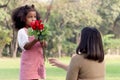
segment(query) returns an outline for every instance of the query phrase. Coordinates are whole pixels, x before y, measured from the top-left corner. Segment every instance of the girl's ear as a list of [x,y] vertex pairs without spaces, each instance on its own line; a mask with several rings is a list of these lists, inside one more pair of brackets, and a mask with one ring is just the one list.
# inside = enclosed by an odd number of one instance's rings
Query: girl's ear
[[31,7],[34,8],[36,7],[32,4]]

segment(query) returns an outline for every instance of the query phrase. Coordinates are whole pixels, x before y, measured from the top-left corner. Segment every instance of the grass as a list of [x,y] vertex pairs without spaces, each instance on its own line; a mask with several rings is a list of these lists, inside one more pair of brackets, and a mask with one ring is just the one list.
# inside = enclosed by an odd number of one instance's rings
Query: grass
[[19,73],[18,75],[19,71],[19,59],[3,58],[1,58],[0,61],[0,80],[18,80],[18,77]]
[[[0,58],[0,80],[19,80],[19,70],[20,62],[20,58],[13,59],[9,58]],[[109,55],[105,57],[106,65],[106,80],[120,80],[120,56],[109,56]],[[65,80],[65,78],[66,72],[63,70],[59,68],[52,66],[47,62],[49,61],[46,61],[46,66],[47,76],[46,80]],[[60,60],[61,60],[65,63],[69,63],[70,58],[60,58]]]
[[106,59],[106,80],[120,80],[120,56],[117,56],[113,55],[111,56],[107,56]]

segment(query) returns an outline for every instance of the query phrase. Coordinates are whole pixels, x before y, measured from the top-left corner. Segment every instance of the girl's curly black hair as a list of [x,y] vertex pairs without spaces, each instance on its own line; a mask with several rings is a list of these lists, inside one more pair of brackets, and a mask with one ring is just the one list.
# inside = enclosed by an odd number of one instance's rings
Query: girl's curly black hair
[[34,5],[29,6],[27,5],[19,7],[14,10],[13,9],[12,16],[11,15],[13,23],[14,24],[14,28],[18,30],[26,26],[26,23],[25,18],[27,14],[31,11],[36,11],[36,15],[37,13],[36,17],[38,21],[40,19],[40,15],[35,8]]

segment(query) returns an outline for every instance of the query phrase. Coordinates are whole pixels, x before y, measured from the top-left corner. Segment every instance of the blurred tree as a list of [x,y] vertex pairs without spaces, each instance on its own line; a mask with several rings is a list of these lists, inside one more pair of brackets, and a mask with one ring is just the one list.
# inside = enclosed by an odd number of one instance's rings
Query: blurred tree
[[[106,44],[105,47],[113,48],[108,45],[115,42],[118,42],[116,40],[117,35],[119,38],[119,21],[120,13],[119,15],[120,9],[120,1],[118,0],[111,1],[109,0],[67,0],[54,0],[53,5],[51,8],[49,5],[50,4],[49,1],[46,5],[46,3],[39,2],[38,0],[3,0],[5,1],[0,1],[0,6],[6,5],[7,3],[7,7],[0,8],[0,27],[3,28],[5,27],[5,30],[10,30],[10,34],[12,35],[12,40],[10,46],[10,53],[9,53],[12,57],[16,57],[16,53],[20,52],[19,51],[17,43],[17,33],[13,26],[11,19],[11,13],[16,7],[27,4],[29,5],[34,4],[37,9],[41,15],[41,19],[44,20],[46,16],[46,11],[50,9],[51,9],[50,13],[47,15],[50,15],[49,18],[48,22],[46,23],[49,27],[50,32],[50,36],[48,38],[48,48],[46,49],[47,55],[51,56],[54,55],[61,56],[63,52],[64,53],[68,55],[75,52],[75,48],[76,48],[78,42],[79,34],[82,28],[86,26],[92,26],[97,28],[101,31],[103,35],[114,34],[116,35],[112,38],[111,43],[108,42],[109,38],[105,38],[104,43]],[[111,45],[117,46],[116,44],[117,43]],[[105,49],[108,50],[107,48]]]
[[2,52],[6,44],[9,44],[11,40],[10,33],[10,31],[5,29],[5,28],[0,27],[0,57],[2,57]]
[[7,6],[10,1],[11,0],[7,0],[9,1],[5,4],[1,5],[0,4],[0,8],[2,8],[7,7]]
[[120,1],[118,0],[101,0],[101,4],[98,9],[98,12],[103,20],[101,26],[100,25],[100,30],[105,34],[111,33],[111,34],[115,32],[113,32],[114,24],[114,23],[120,14]]
[[10,1],[8,0],[6,1],[0,1],[0,34],[1,32],[0,37],[0,45],[1,43],[0,48],[0,58],[2,55],[3,50],[5,46],[5,45],[10,43],[11,39],[11,34],[10,36],[11,33],[9,29],[7,28],[8,26],[6,23],[8,19],[6,19],[10,17],[9,16],[6,9]]
[[114,22],[113,32],[114,32],[116,38],[120,38],[120,33],[119,35],[120,29],[120,15],[119,15]]
[[[73,51],[76,47],[74,46],[77,42],[78,43],[79,34],[81,29],[86,26],[95,26],[99,27],[99,23],[100,24],[102,20],[98,14],[97,15],[97,11],[96,7],[91,6],[94,4],[100,4],[96,1],[96,3],[94,0],[90,0],[78,2],[73,2],[75,3],[71,2],[67,1],[68,0],[62,1],[58,0],[58,2],[57,0],[54,6],[54,13],[53,11],[54,15],[52,16],[57,16],[58,14],[58,17],[52,18],[50,19],[53,19],[49,21],[55,21],[50,23],[52,23],[52,25],[50,26],[57,27],[53,29],[55,32],[53,37],[51,38],[55,40],[53,41],[57,41],[60,40],[54,37],[58,36],[61,40],[59,44],[59,42],[56,42],[60,49],[61,49],[61,46],[62,46],[62,50],[61,50],[62,52],[65,51],[69,51],[73,52]],[[73,46],[73,47],[71,50],[71,46],[67,46],[66,45],[68,45],[69,42],[69,45],[75,44]],[[67,47],[65,48],[65,45]],[[58,45],[61,44],[62,44],[62,45]],[[66,49],[67,49],[68,50],[64,50]],[[94,18],[93,16],[94,14]],[[55,19],[56,18],[58,19]],[[53,20],[54,19],[56,20]],[[64,48],[63,47],[64,45]]]
[[[109,49],[119,49],[120,47],[120,39],[114,39],[115,35],[113,34],[108,34],[103,36],[103,41],[104,49],[106,54],[109,53],[107,52],[111,50]],[[111,53],[115,53],[113,52],[108,52]],[[119,54],[120,54],[120,53],[119,52]]]

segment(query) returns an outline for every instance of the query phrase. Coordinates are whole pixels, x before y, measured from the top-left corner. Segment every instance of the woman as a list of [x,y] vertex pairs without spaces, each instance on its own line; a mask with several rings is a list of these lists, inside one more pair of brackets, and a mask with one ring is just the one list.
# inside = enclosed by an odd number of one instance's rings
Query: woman
[[104,52],[102,42],[101,35],[99,31],[95,28],[90,27],[86,27],[82,29],[81,36],[78,47],[77,47],[76,51],[76,55],[73,56],[69,65],[64,64],[58,60],[53,58],[49,59],[49,62],[54,66],[58,66],[56,67],[62,68],[67,71],[67,73],[66,80],[104,80],[105,78],[105,71],[104,56]]

